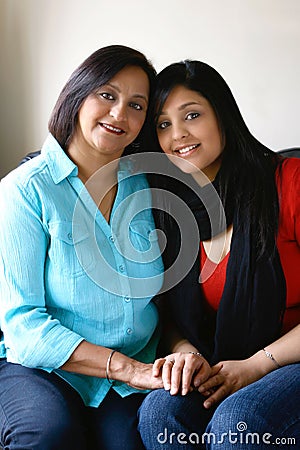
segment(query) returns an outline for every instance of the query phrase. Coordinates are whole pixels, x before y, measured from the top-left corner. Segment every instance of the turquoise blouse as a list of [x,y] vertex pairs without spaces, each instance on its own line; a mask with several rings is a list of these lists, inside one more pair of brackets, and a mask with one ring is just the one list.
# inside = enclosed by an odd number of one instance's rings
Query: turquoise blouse
[[[114,349],[143,362],[153,362],[158,340],[158,314],[153,299],[162,286],[163,267],[151,210],[151,195],[145,175],[132,172],[130,163],[120,161],[118,175],[118,189],[109,224],[104,218],[78,176],[77,166],[70,160],[53,136],[49,135],[44,144],[40,155],[10,173],[0,183],[0,321],[4,337],[0,344],[0,357],[6,357],[8,361],[30,367],[54,371],[72,385],[82,397],[86,405],[97,407],[111,387],[106,379],[65,372],[59,369],[67,360],[82,340]],[[137,391],[124,383],[114,382],[113,387],[122,397]]]

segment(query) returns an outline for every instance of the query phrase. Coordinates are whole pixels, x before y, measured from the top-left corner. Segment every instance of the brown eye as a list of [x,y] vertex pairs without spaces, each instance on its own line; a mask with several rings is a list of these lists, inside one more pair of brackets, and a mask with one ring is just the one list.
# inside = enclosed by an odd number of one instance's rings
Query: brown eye
[[166,121],[161,122],[160,124],[158,124],[157,128],[163,130],[170,126],[170,122]]
[[197,112],[195,112],[187,114],[186,119],[187,120],[191,120],[196,118],[200,116],[201,115]]
[[143,108],[140,104],[133,102],[132,102],[128,105],[131,107],[136,110],[140,111],[144,109]]
[[104,92],[100,92],[102,93],[98,93],[99,96],[107,100],[114,100],[113,94],[112,96],[110,93]]

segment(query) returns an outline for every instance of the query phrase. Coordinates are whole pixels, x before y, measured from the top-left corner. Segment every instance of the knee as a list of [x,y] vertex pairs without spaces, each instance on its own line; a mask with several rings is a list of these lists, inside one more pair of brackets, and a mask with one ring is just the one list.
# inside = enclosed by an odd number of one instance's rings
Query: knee
[[79,426],[75,424],[67,413],[63,418],[62,416],[42,415],[38,416],[38,412],[33,416],[25,415],[19,418],[15,425],[11,425],[2,433],[5,438],[3,444],[5,448],[18,448],[34,450],[50,450],[55,449],[68,450],[72,450],[85,448],[83,440],[83,433]]
[[48,448],[46,443],[50,442],[59,444],[63,449],[62,443],[68,444],[67,448],[69,448],[69,443],[75,439],[79,438],[80,432],[80,425],[74,421],[72,416],[68,415],[67,411],[65,411],[65,416],[63,417],[61,416],[56,418],[54,417],[48,417],[46,423],[39,427],[38,432],[39,439],[41,443],[41,448]]
[[170,396],[169,392],[163,389],[159,389],[153,391],[149,393],[143,401],[140,407],[138,412],[139,422],[140,426],[147,426],[155,424],[159,422],[164,415],[165,418],[166,411],[169,411]]
[[203,404],[204,399],[199,393],[194,391],[184,396],[178,395],[173,396],[167,391],[160,389],[152,392],[146,397],[141,406],[139,412],[139,430],[146,449],[156,450],[162,448],[162,444],[169,444],[177,448],[176,444],[188,444],[191,439],[199,439],[195,436],[195,432],[199,438],[204,431],[212,414],[210,411],[204,409]]
[[247,430],[249,431],[257,431],[262,426],[262,422],[264,422],[264,415],[260,407],[261,406],[258,401],[242,389],[224,400],[215,411],[213,416],[207,428],[208,432],[213,434],[218,437],[233,434],[237,435]]
[[177,395],[173,396],[169,392],[161,389],[150,392],[144,400],[139,410],[139,425],[140,429],[152,430],[159,429],[165,425],[171,427],[171,428],[179,424],[183,425],[189,423],[192,429],[205,428],[212,414],[210,411],[204,409],[203,404],[204,398],[197,392],[191,392],[185,396]]

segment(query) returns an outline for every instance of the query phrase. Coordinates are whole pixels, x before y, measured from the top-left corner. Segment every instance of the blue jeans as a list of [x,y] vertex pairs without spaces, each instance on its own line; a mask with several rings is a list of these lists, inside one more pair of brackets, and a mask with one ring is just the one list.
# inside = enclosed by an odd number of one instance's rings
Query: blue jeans
[[137,411],[146,395],[142,394],[134,394],[122,399],[112,388],[98,408],[86,407],[77,392],[67,383],[53,373],[48,373],[41,370],[25,368],[20,365],[8,363],[4,360],[0,360],[0,443],[5,449],[16,450],[137,450],[144,449],[140,436],[137,430]]
[[139,428],[146,450],[178,449],[241,450],[249,449],[258,450],[274,448],[291,449],[295,450],[300,448],[300,364],[294,364],[275,370],[260,380],[238,391],[226,399],[213,411],[207,411],[202,407],[203,398],[199,393],[193,392],[185,396],[172,396],[167,392],[161,389],[150,393],[145,399],[139,410]]

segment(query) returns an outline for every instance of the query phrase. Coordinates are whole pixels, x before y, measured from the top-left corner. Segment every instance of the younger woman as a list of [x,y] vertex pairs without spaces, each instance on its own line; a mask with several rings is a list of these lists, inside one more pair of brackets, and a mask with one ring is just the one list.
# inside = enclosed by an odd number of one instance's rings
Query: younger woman
[[[183,198],[192,211],[199,227],[200,243],[194,239],[191,245],[199,248],[198,256],[187,276],[165,295],[165,307],[169,321],[177,326],[176,333],[168,334],[172,354],[157,361],[154,370],[156,376],[162,371],[165,390],[159,389],[148,396],[140,411],[140,429],[146,449],[177,448],[206,448],[245,449],[245,433],[257,433],[252,448],[261,449],[280,438],[300,439],[300,291],[299,278],[300,256],[300,159],[283,159],[255,139],[247,128],[229,88],[221,76],[210,66],[197,60],[171,64],[159,74],[155,98],[155,121],[158,140],[161,148],[178,169],[176,177],[161,177],[155,184]],[[180,245],[180,231],[171,217],[160,213],[157,220],[171,243],[165,252],[166,267],[172,266]],[[208,214],[202,198],[211,198],[210,204],[220,197],[226,220],[222,220],[222,213]],[[216,196],[206,197],[206,190],[216,191]],[[228,438],[234,432],[236,440]]]

